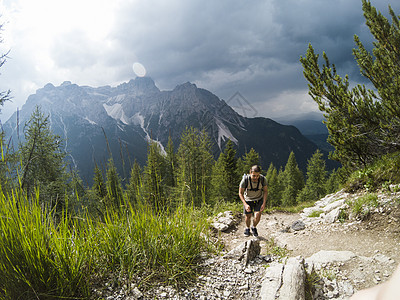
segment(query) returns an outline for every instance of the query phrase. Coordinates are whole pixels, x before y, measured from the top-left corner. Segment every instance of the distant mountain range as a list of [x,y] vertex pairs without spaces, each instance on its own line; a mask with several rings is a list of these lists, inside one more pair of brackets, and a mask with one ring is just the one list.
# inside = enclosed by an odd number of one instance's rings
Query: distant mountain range
[[299,166],[305,171],[308,160],[318,147],[303,135],[295,126],[280,124],[270,119],[261,117],[247,118],[240,115],[231,108],[225,101],[208,91],[188,82],[178,86],[171,91],[160,91],[150,77],[139,77],[116,87],[107,86],[99,87],[79,86],[66,81],[58,87],[49,83],[28,98],[21,111],[13,114],[3,126],[7,136],[15,142],[23,137],[22,128],[36,106],[40,106],[42,111],[50,116],[51,127],[54,133],[60,135],[65,141],[64,146],[72,165],[78,169],[82,178],[90,182],[93,176],[94,164],[104,165],[111,154],[122,177],[128,177],[131,166],[135,158],[142,166],[146,163],[148,141],[152,140],[158,142],[162,148],[167,145],[168,137],[171,136],[175,146],[178,147],[183,129],[190,126],[206,130],[212,140],[212,151],[216,159],[228,140],[232,140],[240,157],[253,148],[260,154],[263,167],[267,168],[272,161],[277,168],[286,164],[290,152],[294,151]]
[[326,126],[323,122],[325,119],[322,113],[317,113],[313,112],[308,114],[298,115],[293,115],[282,117],[276,120],[282,124],[288,125],[292,125],[299,129],[302,134],[318,146],[318,148],[329,153],[335,149],[327,142],[328,135],[328,131]]

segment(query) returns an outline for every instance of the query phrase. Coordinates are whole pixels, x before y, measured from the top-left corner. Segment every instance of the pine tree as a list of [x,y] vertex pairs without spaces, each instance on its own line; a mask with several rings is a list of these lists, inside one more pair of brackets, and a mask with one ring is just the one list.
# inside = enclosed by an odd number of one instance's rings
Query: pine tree
[[237,173],[239,177],[243,175],[243,174],[247,174],[249,171],[250,170],[245,170],[244,162],[243,162],[242,158],[239,157],[237,160],[237,164],[236,162],[237,168]]
[[105,184],[103,175],[100,169],[96,163],[95,166],[93,181],[92,189],[97,199],[100,201],[106,197],[107,193],[106,186]]
[[276,169],[272,162],[271,162],[269,166],[267,171],[266,176],[267,183],[269,183],[271,175],[272,175],[273,170],[277,170]]
[[86,190],[87,201],[83,203],[86,207],[90,215],[94,217],[98,217],[103,218],[104,214],[107,209],[107,201],[106,197],[107,195],[107,191],[104,177],[102,172],[97,163],[96,162],[94,170],[93,182],[92,186]]
[[[0,135],[1,156],[0,161],[0,186],[2,191],[5,195],[11,193],[13,186],[14,188],[15,171],[18,170],[18,159],[17,159],[13,149],[11,150],[5,142],[5,133],[1,128]],[[6,91],[0,91],[0,106],[3,106],[5,102],[11,100],[11,94],[10,90]],[[7,58],[8,52],[6,53],[0,54],[0,68],[2,68],[5,63]],[[1,33],[4,25],[0,24],[0,33]],[[3,40],[0,35],[0,44]]]
[[166,200],[164,183],[165,169],[165,160],[161,152],[159,144],[150,140],[148,147],[147,163],[144,168],[143,177],[143,189],[145,193],[145,197],[150,204],[154,208],[156,212],[160,212],[166,208]]
[[268,188],[268,195],[267,202],[269,207],[276,207],[281,205],[282,191],[282,185],[280,181],[280,179],[278,175],[278,172],[272,162],[269,167],[267,172],[266,177]]
[[241,173],[244,174],[248,174],[249,172],[249,171],[253,165],[259,165],[260,163],[260,158],[258,153],[252,148],[251,148],[249,152],[246,153],[243,157],[243,169]]
[[127,187],[127,196],[130,202],[133,204],[140,200],[141,198],[142,184],[142,173],[141,168],[139,164],[135,158],[130,174],[129,183]]
[[[0,105],[3,106],[5,102],[10,100],[11,96],[11,94],[10,90],[6,91],[1,91],[0,94]],[[8,52],[0,55],[0,69],[5,63],[7,58]],[[3,24],[0,24],[0,33],[2,30]],[[1,37],[0,38],[0,43],[3,41]]]
[[238,189],[240,178],[237,172],[237,166],[236,151],[233,147],[233,143],[229,139],[224,150],[220,155],[218,159],[213,168],[212,175],[213,196],[225,200],[230,201],[234,200],[238,198]]
[[284,189],[282,195],[282,204],[286,206],[291,206],[296,204],[296,198],[298,193],[304,186],[304,178],[302,173],[298,166],[295,156],[294,152],[292,151],[289,156],[288,160],[283,173],[283,185]]
[[344,173],[342,168],[339,168],[339,169],[331,171],[331,172],[328,177],[326,184],[326,191],[328,194],[331,193],[337,192],[340,188],[342,184],[346,181],[347,177],[348,176],[344,176],[343,172]]
[[224,176],[226,183],[227,188],[227,192],[226,196],[228,200],[233,200],[238,198],[238,189],[240,178],[237,172],[237,166],[236,151],[233,147],[233,144],[231,140],[228,140],[224,150],[224,154],[222,158],[223,163],[224,167]]
[[400,66],[399,62],[400,52],[400,24],[399,19],[389,5],[389,12],[392,19],[392,24],[371,5],[370,1],[362,0],[362,6],[367,25],[375,40],[372,52],[368,51],[357,36],[353,36],[357,47],[353,50],[353,54],[359,66],[361,74],[372,83],[374,90],[368,90],[363,84],[351,88],[347,74],[343,79],[337,74],[335,66],[330,64],[327,54],[323,53],[324,65],[320,67],[318,61],[319,55],[315,54],[313,47],[309,45],[306,55],[300,59],[304,69],[304,75],[309,82],[309,93],[318,104],[321,111],[325,112],[326,124],[329,131],[328,141],[336,148],[330,157],[341,162],[346,169],[353,170],[368,165],[384,154],[400,150],[400,107],[398,103],[398,96],[400,92]]
[[228,198],[227,194],[229,193],[227,185],[226,177],[224,176],[225,168],[223,160],[224,155],[223,151],[217,160],[214,164],[212,168],[211,179],[212,192],[211,193],[212,199],[213,199],[217,202],[218,202],[222,200],[228,200]]
[[123,196],[123,192],[121,182],[116,168],[114,162],[112,158],[110,158],[107,165],[106,176],[106,188],[107,194],[105,198],[105,204],[108,209],[120,209],[124,202]]
[[194,128],[186,128],[182,134],[180,146],[179,145],[177,156],[179,172],[178,173],[178,185],[181,192],[181,195],[187,202],[192,203],[197,206],[207,202],[210,197],[211,177],[212,168],[214,161],[211,151],[211,144],[208,136],[204,130],[200,132]]
[[268,191],[268,197],[267,201],[270,207],[276,207],[281,205],[282,203],[282,191],[283,193],[282,187],[283,187],[281,182],[279,178],[278,171],[274,168],[271,175],[269,180]]
[[18,160],[13,150],[9,148],[9,147],[5,141],[5,132],[0,130],[0,144],[1,148],[0,169],[0,185],[2,192],[6,195],[11,193],[14,186],[16,176],[15,172],[18,168]]
[[316,201],[322,197],[326,195],[326,188],[327,174],[325,162],[322,157],[323,155],[318,149],[308,161],[307,170],[307,178],[305,186],[299,194],[297,198],[298,202],[312,201]]
[[166,152],[166,158],[165,156],[166,164],[166,169],[165,182],[166,186],[171,187],[175,187],[176,185],[176,173],[177,161],[173,143],[171,136],[169,136]]
[[25,125],[24,129],[25,143],[20,145],[19,150],[21,158],[21,187],[30,197],[37,189],[39,192],[40,201],[46,205],[51,209],[55,208],[58,213],[65,207],[65,196],[67,192],[67,183],[69,175],[66,171],[66,167],[64,161],[66,155],[62,148],[61,138],[53,134],[50,128],[49,116],[44,116],[39,107],[36,107],[29,120]]

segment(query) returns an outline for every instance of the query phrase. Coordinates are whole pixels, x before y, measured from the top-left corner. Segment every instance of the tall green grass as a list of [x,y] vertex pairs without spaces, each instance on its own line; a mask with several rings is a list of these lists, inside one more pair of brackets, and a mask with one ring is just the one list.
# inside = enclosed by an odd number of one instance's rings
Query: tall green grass
[[107,266],[108,270],[115,270],[116,275],[124,274],[126,280],[130,280],[134,276],[140,279],[140,284],[147,284],[155,279],[175,284],[182,283],[195,275],[197,260],[201,252],[207,249],[207,243],[205,238],[207,223],[205,218],[197,218],[198,214],[192,208],[184,206],[179,207],[174,213],[167,212],[156,214],[148,207],[141,205],[133,209],[130,205],[128,211],[124,213],[113,211],[108,212],[104,224],[100,224],[97,229],[98,241],[98,257],[102,257],[103,261],[101,265]]
[[90,267],[84,255],[89,249],[82,235],[76,234],[76,224],[65,214],[57,225],[49,213],[41,209],[36,198],[31,203],[25,198],[14,194],[7,197],[1,192],[0,194],[0,291],[2,298],[11,299],[53,299],[57,297],[84,297],[88,295],[88,282],[84,276],[86,269]]
[[114,286],[133,281],[142,286],[154,281],[161,281],[173,284],[183,283],[195,276],[197,261],[201,252],[208,248],[204,235],[207,230],[206,218],[202,218],[194,209],[184,206],[179,207],[176,211],[157,214],[144,205],[134,208],[127,204],[118,211],[111,210],[107,212],[103,222],[86,216],[78,218],[65,211],[56,221],[51,213],[39,206],[38,198],[30,201],[16,193],[7,196],[0,192],[0,299],[89,299],[93,289],[104,286],[105,281],[113,280]]

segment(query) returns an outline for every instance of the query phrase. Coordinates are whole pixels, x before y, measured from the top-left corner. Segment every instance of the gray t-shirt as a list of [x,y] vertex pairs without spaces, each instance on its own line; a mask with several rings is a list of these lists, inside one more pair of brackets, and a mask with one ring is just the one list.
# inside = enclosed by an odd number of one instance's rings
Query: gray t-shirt
[[[259,200],[263,198],[263,192],[264,194],[263,187],[267,185],[266,178],[262,175],[260,173],[259,182],[253,182],[252,183],[251,178],[248,174],[243,176],[241,181],[239,187],[245,189],[244,196],[245,201],[255,201]],[[246,187],[245,183],[246,175],[248,179],[247,185]],[[258,185],[258,190],[257,188]]]

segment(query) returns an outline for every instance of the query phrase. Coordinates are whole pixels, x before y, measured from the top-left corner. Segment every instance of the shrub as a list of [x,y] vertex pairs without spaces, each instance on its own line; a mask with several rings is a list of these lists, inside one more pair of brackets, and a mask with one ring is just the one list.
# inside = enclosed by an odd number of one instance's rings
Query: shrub
[[379,204],[377,195],[373,193],[369,193],[357,198],[350,203],[351,209],[352,207],[352,212],[357,216],[361,217],[362,218],[369,214],[370,211],[372,207],[377,207]]
[[365,189],[373,191],[381,187],[389,182],[392,184],[396,184],[400,183],[400,174],[398,171],[400,168],[400,152],[397,152],[389,154],[383,156],[373,164],[361,170],[358,170],[352,173],[349,179],[345,185],[345,190],[348,192],[355,192],[361,189]]

